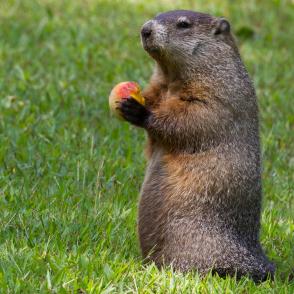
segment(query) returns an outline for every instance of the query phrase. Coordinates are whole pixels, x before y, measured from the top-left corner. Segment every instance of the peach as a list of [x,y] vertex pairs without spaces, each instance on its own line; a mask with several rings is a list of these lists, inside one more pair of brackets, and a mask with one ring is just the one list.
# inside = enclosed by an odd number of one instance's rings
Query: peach
[[120,111],[118,108],[118,102],[122,101],[124,99],[128,99],[126,98],[131,97],[138,101],[140,104],[144,105],[145,103],[144,97],[141,94],[141,90],[139,84],[135,82],[127,81],[126,82],[122,82],[116,85],[112,90],[109,96],[109,104],[111,112],[115,114],[117,117],[122,118]]

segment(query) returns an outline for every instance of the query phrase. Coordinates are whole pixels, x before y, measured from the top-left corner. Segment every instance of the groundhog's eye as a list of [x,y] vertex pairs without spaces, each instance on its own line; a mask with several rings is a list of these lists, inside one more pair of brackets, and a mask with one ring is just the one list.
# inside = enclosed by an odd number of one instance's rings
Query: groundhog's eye
[[191,23],[185,20],[180,20],[177,24],[177,28],[182,29],[188,28],[191,27]]

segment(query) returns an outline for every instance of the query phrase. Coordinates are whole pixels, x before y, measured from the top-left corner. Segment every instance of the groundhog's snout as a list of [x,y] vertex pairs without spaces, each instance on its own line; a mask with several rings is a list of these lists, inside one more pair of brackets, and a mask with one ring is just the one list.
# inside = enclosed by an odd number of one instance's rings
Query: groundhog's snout
[[165,46],[166,36],[166,34],[164,26],[158,22],[159,21],[153,19],[148,21],[142,26],[141,31],[141,39],[143,47],[153,58],[157,58],[160,54],[158,53],[162,52]]
[[152,25],[153,27],[152,21],[147,21],[149,22],[146,22],[143,26],[141,30],[141,33],[142,39],[146,40],[147,39],[151,36],[152,32]]
[[153,20],[149,20],[142,26],[141,33],[141,37],[143,48],[149,53],[153,55],[153,54],[157,53],[159,47],[158,38],[158,27],[157,23]]

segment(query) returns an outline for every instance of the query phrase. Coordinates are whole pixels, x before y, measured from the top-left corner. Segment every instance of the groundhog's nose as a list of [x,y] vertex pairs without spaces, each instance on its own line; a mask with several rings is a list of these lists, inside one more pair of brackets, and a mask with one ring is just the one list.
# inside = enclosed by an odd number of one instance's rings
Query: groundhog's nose
[[149,21],[147,23],[143,25],[141,32],[142,37],[146,39],[147,38],[151,36],[152,30],[152,23],[153,22]]

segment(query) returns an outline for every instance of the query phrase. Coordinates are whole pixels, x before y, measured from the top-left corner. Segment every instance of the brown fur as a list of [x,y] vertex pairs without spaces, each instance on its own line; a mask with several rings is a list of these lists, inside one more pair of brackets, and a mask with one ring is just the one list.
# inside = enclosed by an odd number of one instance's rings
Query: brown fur
[[[241,60],[233,38],[228,30],[228,23],[209,15],[187,11],[174,11],[157,16],[151,24],[153,36],[143,41],[144,48],[156,60],[156,68],[149,85],[143,93],[147,107],[152,113],[146,127],[149,139],[147,151],[149,162],[144,182],[141,191],[138,226],[142,254],[148,260],[152,260],[159,266],[166,264],[173,264],[174,268],[183,271],[195,269],[202,273],[206,273],[211,270],[221,275],[250,275],[254,280],[259,281],[274,273],[274,265],[267,260],[259,242],[260,217],[262,188],[258,120],[258,112],[254,88]],[[176,28],[175,24],[181,16],[193,23],[190,29],[185,31]],[[212,33],[227,27],[220,33]]]

